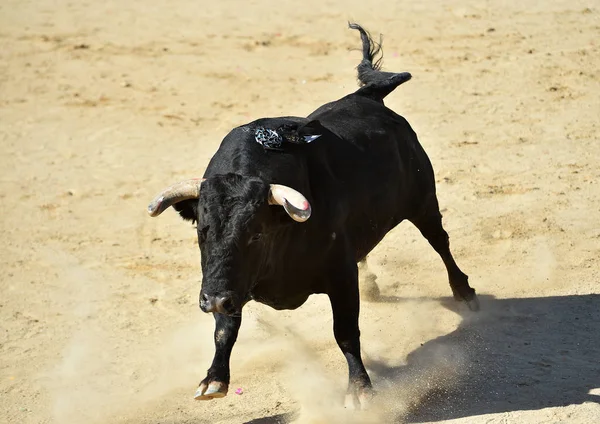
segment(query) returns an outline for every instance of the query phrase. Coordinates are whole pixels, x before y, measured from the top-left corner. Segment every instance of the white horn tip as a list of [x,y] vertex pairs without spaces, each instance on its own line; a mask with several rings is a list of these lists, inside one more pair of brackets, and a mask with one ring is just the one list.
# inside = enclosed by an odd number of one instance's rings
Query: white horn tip
[[308,201],[305,201],[302,209],[298,208],[293,205],[286,199],[284,199],[284,208],[290,217],[296,221],[301,223],[306,221],[310,218],[312,210]]
[[148,206],[147,209],[148,214],[152,217],[154,217],[158,216],[161,212],[161,204],[164,199],[163,195],[157,199],[153,200]]

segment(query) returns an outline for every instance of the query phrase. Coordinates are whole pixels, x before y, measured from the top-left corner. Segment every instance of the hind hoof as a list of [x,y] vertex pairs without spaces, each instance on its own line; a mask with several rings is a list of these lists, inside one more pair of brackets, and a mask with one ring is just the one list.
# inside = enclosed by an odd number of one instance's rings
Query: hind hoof
[[370,409],[374,396],[374,391],[369,388],[364,388],[366,389],[359,390],[358,393],[352,392],[346,394],[344,402],[344,408],[351,410],[366,410]]
[[474,295],[472,299],[466,301],[466,303],[470,311],[476,312],[480,310],[480,304],[478,299],[476,295]]

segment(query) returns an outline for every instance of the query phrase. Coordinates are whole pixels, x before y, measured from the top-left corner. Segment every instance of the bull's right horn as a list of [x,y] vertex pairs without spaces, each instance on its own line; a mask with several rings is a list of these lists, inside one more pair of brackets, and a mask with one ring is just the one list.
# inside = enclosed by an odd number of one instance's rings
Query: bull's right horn
[[150,216],[155,217],[159,215],[169,207],[176,203],[190,199],[199,198],[201,183],[206,179],[189,179],[172,185],[165,189],[152,200],[147,209]]

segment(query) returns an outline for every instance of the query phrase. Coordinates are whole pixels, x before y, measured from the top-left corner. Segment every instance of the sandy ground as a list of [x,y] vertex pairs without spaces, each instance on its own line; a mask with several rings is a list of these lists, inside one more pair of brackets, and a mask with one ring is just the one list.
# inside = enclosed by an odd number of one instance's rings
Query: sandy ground
[[[465,423],[600,423],[600,123],[600,6],[597,1],[551,0],[374,2],[292,1],[124,1],[4,0],[0,5],[0,207],[2,238],[0,250],[0,423],[276,423],[294,421],[316,423],[460,422]],[[333,339],[328,299],[314,295],[299,311],[277,312],[258,304],[247,305],[239,342],[233,353],[231,395],[208,403],[191,398],[212,357],[212,318],[197,309],[200,269],[194,229],[169,210],[157,220],[146,216],[146,205],[161,188],[180,179],[200,176],[221,139],[232,127],[263,116],[306,115],[321,104],[354,91],[359,41],[356,33],[345,28],[348,18],[385,35],[385,70],[410,71],[414,78],[390,96],[386,104],[411,121],[436,169],[440,202],[455,257],[480,295],[483,311],[473,315],[451,301],[442,261],[409,223],[402,223],[369,256],[383,295],[382,302],[362,304],[361,321],[364,356],[379,395],[372,411],[352,414],[341,407],[347,376],[346,364]]]

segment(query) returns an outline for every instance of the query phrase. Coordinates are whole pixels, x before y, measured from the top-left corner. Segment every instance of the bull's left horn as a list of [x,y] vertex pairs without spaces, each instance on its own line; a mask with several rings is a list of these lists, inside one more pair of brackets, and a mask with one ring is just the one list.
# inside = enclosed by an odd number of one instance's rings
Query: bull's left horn
[[271,184],[269,193],[268,202],[271,205],[278,205],[283,206],[285,210],[292,219],[298,222],[305,222],[311,215],[311,206],[307,199],[299,192],[285,185]]
[[172,185],[164,190],[152,200],[147,209],[150,216],[155,217],[159,215],[170,206],[179,202],[190,199],[199,198],[200,192],[200,187],[204,179],[190,179]]

